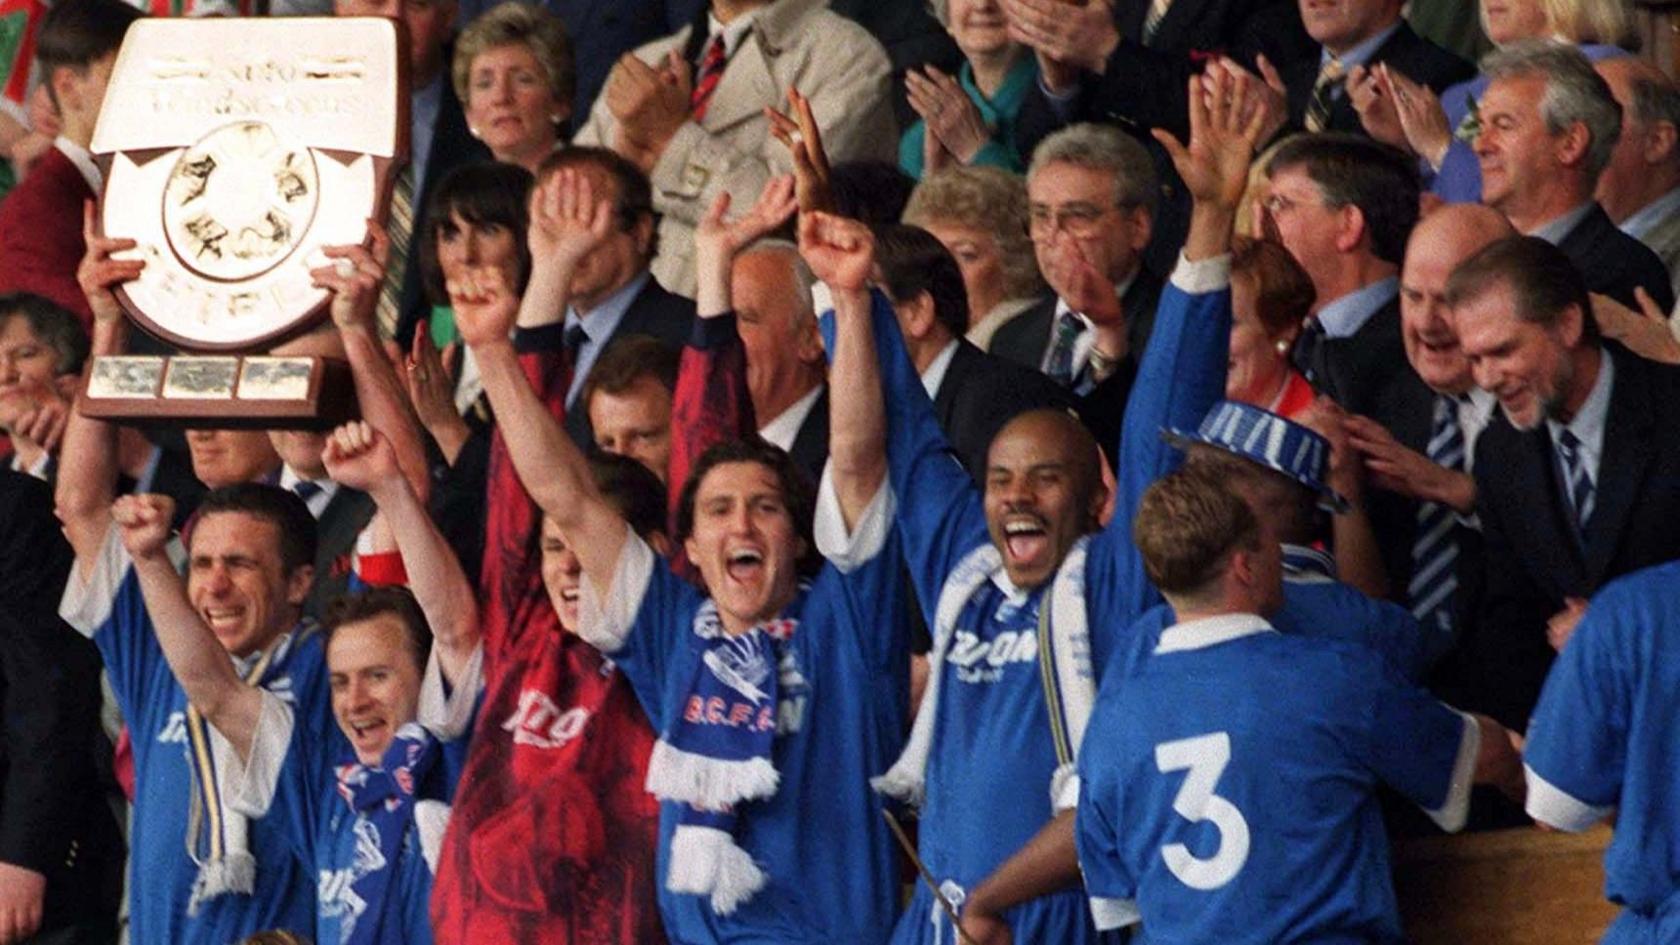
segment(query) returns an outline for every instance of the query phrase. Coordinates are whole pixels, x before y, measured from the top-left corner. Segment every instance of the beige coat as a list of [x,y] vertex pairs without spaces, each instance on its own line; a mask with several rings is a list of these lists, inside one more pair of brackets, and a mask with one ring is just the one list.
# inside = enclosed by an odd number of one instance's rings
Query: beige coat
[[[651,172],[654,206],[661,217],[658,255],[651,267],[656,278],[669,290],[692,298],[695,294],[693,231],[719,190],[728,190],[737,214],[751,205],[771,176],[793,171],[788,150],[771,135],[763,110],[767,105],[786,111],[786,90],[791,84],[809,98],[831,162],[867,158],[895,162],[898,136],[890,98],[890,65],[884,49],[864,28],[827,10],[825,0],[775,0],[757,14],[747,35],[728,63],[701,122],[688,121],[680,127]],[[612,147],[617,125],[602,96],[573,143]],[[635,55],[656,68],[670,50],[683,51],[692,26],[638,49]]]

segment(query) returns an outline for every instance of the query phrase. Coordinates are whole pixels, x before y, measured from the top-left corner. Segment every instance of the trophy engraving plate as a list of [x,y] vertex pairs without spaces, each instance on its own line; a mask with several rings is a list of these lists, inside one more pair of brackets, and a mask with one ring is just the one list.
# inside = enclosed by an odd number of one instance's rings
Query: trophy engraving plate
[[151,398],[158,394],[163,375],[165,362],[163,358],[147,356],[113,356],[95,359],[87,387],[87,397],[99,399],[135,398]]
[[249,357],[244,360],[237,396],[243,400],[278,400],[303,401],[309,396],[313,360],[308,357]]
[[163,395],[165,399],[203,400],[208,399],[232,399],[239,370],[240,359],[232,357],[172,357],[169,362],[164,382]]

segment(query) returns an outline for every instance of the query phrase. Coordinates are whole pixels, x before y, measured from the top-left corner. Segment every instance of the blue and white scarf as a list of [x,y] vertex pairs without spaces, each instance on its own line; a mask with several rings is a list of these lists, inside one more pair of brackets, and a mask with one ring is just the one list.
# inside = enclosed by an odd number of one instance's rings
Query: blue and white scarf
[[730,636],[721,625],[714,602],[707,599],[696,615],[692,629],[702,648],[682,711],[673,718],[653,749],[648,768],[646,789],[660,799],[683,805],[671,842],[666,888],[671,892],[709,896],[714,913],[726,916],[763,888],[768,879],[749,853],[736,842],[737,804],[772,797],[779,787],[779,774],[770,758],[778,722],[778,700],[782,650],[799,625],[796,615],[758,625],[738,636]]
[[400,727],[377,768],[354,762],[336,767],[337,790],[357,819],[354,829],[357,839],[350,887],[351,899],[368,905],[368,911],[341,917],[341,941],[346,945],[401,944],[404,940],[399,915],[404,907],[391,892],[391,885],[403,848],[404,835],[414,815],[416,796],[440,756],[439,742],[425,728],[412,721]]

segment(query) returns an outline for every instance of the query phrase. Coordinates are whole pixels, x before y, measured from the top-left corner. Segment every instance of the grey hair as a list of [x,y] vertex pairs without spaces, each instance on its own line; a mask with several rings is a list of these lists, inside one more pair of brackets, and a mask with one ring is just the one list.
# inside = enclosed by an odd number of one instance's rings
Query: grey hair
[[1491,80],[1542,77],[1546,83],[1539,110],[1549,133],[1556,135],[1564,133],[1576,122],[1582,123],[1588,131],[1589,141],[1586,158],[1587,184],[1590,190],[1608,163],[1620,134],[1621,110],[1608,85],[1578,48],[1552,40],[1529,40],[1513,44],[1490,54],[1482,60],[1483,73]]
[[1630,109],[1633,120],[1642,125],[1668,123],[1680,131],[1680,84],[1666,77],[1660,80],[1642,75],[1635,75],[1630,82]]
[[1037,296],[1044,289],[1028,231],[1030,219],[1025,183],[1019,176],[995,167],[959,165],[930,173],[917,184],[903,214],[903,223],[924,227],[941,224],[966,226],[991,234],[998,246],[1006,294],[1013,299]]
[[1158,187],[1154,165],[1147,150],[1137,139],[1113,126],[1079,122],[1047,136],[1033,152],[1027,176],[1029,181],[1049,164],[1062,163],[1111,174],[1113,178],[1117,205],[1124,207],[1140,206],[1154,212]]
[[818,281],[801,254],[798,247],[794,242],[780,238],[763,238],[754,242],[741,252],[741,256],[758,253],[781,253],[789,258],[792,272],[800,298],[806,301],[807,305],[814,308],[811,302],[811,293]]

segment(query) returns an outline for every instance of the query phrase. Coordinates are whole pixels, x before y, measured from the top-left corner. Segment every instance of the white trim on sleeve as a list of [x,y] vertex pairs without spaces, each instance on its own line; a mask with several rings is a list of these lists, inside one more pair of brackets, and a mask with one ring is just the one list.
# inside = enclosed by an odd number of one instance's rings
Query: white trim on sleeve
[[236,751],[226,753],[233,763],[229,769],[221,772],[223,801],[229,808],[252,819],[264,817],[271,805],[277,790],[280,771],[290,750],[294,721],[293,708],[278,695],[259,687],[257,691],[262,699],[257,724],[252,735],[249,755],[241,767]]
[[832,463],[826,463],[824,468],[818,492],[814,523],[814,535],[818,551],[843,573],[848,573],[866,564],[880,553],[890,533],[896,512],[896,499],[890,483],[885,477],[852,530],[848,533],[832,476]]
[[1526,813],[1535,820],[1561,830],[1572,832],[1584,831],[1609,817],[1614,810],[1613,806],[1594,806],[1584,802],[1549,782],[1525,763],[1524,770],[1527,786]]
[[642,538],[626,525],[623,544],[605,600],[596,592],[596,583],[586,573],[580,587],[578,635],[603,653],[610,654],[620,649],[627,638],[646,594],[658,558]]
[[1139,923],[1143,919],[1135,900],[1092,896],[1088,900],[1094,923],[1099,931],[1111,931]]
[[483,666],[484,648],[481,640],[475,647],[460,679],[451,687],[446,687],[437,646],[434,642],[423,677],[416,719],[443,740],[452,742],[468,734],[478,696],[484,690]]
[[1453,769],[1447,794],[1439,808],[1423,810],[1439,827],[1448,832],[1457,832],[1463,828],[1467,819],[1471,792],[1481,739],[1480,726],[1473,716],[1452,710],[1462,718],[1464,727]]
[[1181,252],[1171,277],[1171,283],[1180,290],[1192,295],[1209,293],[1228,288],[1230,281],[1231,257],[1229,253],[1195,261],[1188,260]]
[[[111,522],[100,547],[85,573],[79,561],[73,569],[60,600],[59,615],[64,621],[90,639],[109,618],[117,592],[133,563],[130,555],[121,541],[119,528]],[[178,571],[183,567],[187,554],[177,538],[171,537],[167,550]]]
[[413,810],[413,816],[421,847],[422,856],[430,872],[435,876],[441,855],[441,848],[452,811],[450,806],[438,800],[416,800]]

